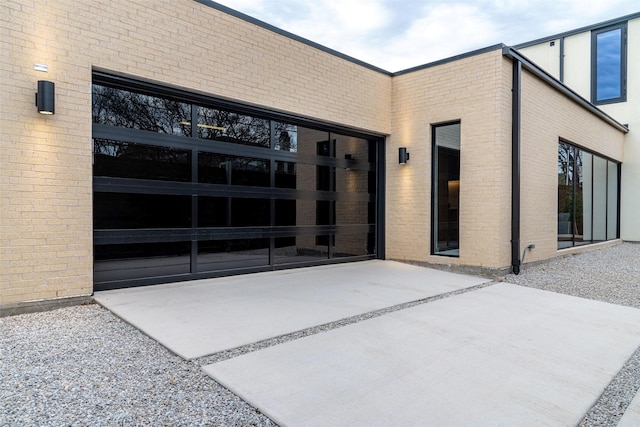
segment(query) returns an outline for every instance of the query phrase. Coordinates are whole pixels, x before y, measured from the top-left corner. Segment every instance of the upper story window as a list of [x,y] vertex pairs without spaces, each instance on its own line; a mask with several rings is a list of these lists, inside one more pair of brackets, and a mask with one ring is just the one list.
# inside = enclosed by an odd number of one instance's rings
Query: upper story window
[[606,104],[626,101],[627,35],[627,22],[621,24],[592,31],[592,81],[591,85],[592,99],[593,104]]

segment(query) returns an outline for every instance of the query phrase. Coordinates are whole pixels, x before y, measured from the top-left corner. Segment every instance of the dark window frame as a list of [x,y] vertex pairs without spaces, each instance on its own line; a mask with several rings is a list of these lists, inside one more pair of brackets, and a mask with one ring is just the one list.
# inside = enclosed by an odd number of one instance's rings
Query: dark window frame
[[[595,157],[603,159],[606,163],[606,177],[605,186],[606,190],[605,199],[605,240],[593,240],[594,230],[593,218],[591,221],[590,233],[591,239],[582,245],[577,245],[576,234],[572,231],[571,246],[562,248],[558,245],[556,249],[559,251],[570,249],[585,245],[590,245],[605,241],[620,239],[621,196],[621,182],[622,162],[592,150],[563,138],[558,138],[558,146],[563,145],[576,153],[583,152],[591,156],[592,168]],[[609,225],[608,210],[610,197],[613,196],[609,192],[609,164],[612,163],[616,165],[616,174],[617,188],[614,195],[616,198],[616,218],[615,237],[609,239]],[[577,210],[576,201],[578,182],[574,179],[572,185],[572,195],[573,201],[572,216],[575,220]],[[592,219],[594,210],[594,197],[592,192],[590,204]],[[576,155],[574,155],[572,165],[574,165],[574,173],[576,173],[575,162]],[[591,187],[594,188],[594,177],[592,173],[591,180]],[[559,237],[557,232],[556,239],[560,243]]]
[[[615,25],[604,27],[592,30],[591,35],[591,99],[593,104],[598,105],[603,105],[623,102],[627,102],[627,52],[628,48],[627,37],[627,21]],[[598,35],[616,30],[620,30],[621,43],[620,62],[620,96],[617,97],[598,100],[598,58],[597,39]]]
[[[454,258],[460,258],[460,246],[458,241],[458,254],[448,254],[436,251],[436,230],[438,226],[437,219],[437,209],[438,209],[436,197],[437,197],[436,187],[438,182],[438,174],[437,165],[438,157],[437,152],[436,129],[442,127],[454,125],[458,125],[462,126],[461,119],[435,123],[431,123],[431,212],[430,249],[429,254],[432,256],[440,256]],[[458,230],[458,240],[459,238],[459,228]]]

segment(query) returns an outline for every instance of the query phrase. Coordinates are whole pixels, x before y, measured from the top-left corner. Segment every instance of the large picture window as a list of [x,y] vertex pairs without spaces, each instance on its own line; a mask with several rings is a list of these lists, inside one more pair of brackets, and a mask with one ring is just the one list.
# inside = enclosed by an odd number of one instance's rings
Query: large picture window
[[626,50],[627,28],[626,23],[612,27],[592,31],[592,101],[596,104],[602,104],[626,101]]
[[619,198],[620,164],[574,146],[561,140],[558,146],[558,249],[562,249],[577,246],[615,239],[619,237]]
[[93,88],[94,283],[97,290],[285,268],[374,258],[383,252],[378,230],[380,210],[380,158],[384,146],[383,138],[264,111],[144,83],[95,73]]
[[451,123],[447,124],[434,126],[432,130],[432,138],[433,144],[432,157],[433,161],[432,206],[432,254],[455,257],[459,257],[459,215],[460,201],[459,197],[460,183],[460,123]]

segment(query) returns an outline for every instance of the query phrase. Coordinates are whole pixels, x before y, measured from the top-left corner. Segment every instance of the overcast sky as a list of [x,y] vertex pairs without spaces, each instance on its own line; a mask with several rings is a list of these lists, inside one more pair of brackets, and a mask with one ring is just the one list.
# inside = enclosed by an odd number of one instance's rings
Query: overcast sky
[[640,0],[218,0],[219,3],[302,37],[389,71],[397,71],[500,43],[513,45],[608,20],[640,11]]

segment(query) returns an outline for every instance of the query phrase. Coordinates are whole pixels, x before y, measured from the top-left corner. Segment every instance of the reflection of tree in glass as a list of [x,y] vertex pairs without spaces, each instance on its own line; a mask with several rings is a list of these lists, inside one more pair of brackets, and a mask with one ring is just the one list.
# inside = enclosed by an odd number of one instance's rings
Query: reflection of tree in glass
[[559,216],[559,221],[565,221],[570,223],[570,234],[582,235],[583,231],[584,204],[582,187],[584,174],[583,163],[584,152],[578,148],[572,146],[566,143],[559,143],[558,148],[558,213],[564,216],[561,220]]
[[236,157],[238,158],[230,158],[232,171],[231,180],[231,184],[236,185],[245,185],[268,186],[270,185],[269,171],[269,162],[264,160]]
[[[176,135],[191,136],[191,105],[169,99],[93,84],[93,122],[108,125]],[[198,107],[198,137],[228,142],[265,147],[271,147],[270,125],[269,120],[218,109],[203,107]],[[276,141],[276,149],[297,152],[297,126],[274,122]]]
[[[262,159],[232,156],[213,153],[200,153],[199,158],[199,164],[200,182],[214,183],[269,186],[269,161]],[[227,171],[231,180],[231,182],[227,182]]]
[[112,157],[127,157],[132,159],[151,160],[158,162],[173,163],[189,163],[189,158],[188,151],[172,148],[160,147],[142,144],[124,142],[102,139],[94,139],[94,154]]
[[275,145],[275,149],[284,151],[297,152],[297,127],[293,125],[284,124],[284,123],[275,122],[274,125],[275,134],[277,135],[277,139]]
[[270,147],[270,134],[269,121],[264,119],[243,115],[237,113],[209,108],[200,107],[198,114],[198,137],[205,139],[212,139],[229,142],[250,145],[254,145],[266,147]]
[[577,172],[577,177],[581,183],[582,181],[582,150],[576,149],[565,143],[560,143],[558,147],[558,168],[559,184],[568,185],[573,182],[575,173]]
[[169,134],[190,136],[190,105],[171,100],[103,86],[93,85],[93,122],[103,124]]
[[228,156],[212,153],[199,153],[199,158],[198,163],[201,168],[205,167],[210,168],[226,168],[226,163],[228,159]]
[[291,145],[291,138],[288,132],[283,130],[284,131],[281,131],[278,138],[278,142],[277,144],[280,149],[286,151],[290,151]]
[[108,176],[145,179],[159,179],[185,182],[191,180],[191,170],[190,151],[187,150],[101,139],[94,139],[94,175],[99,176]]

